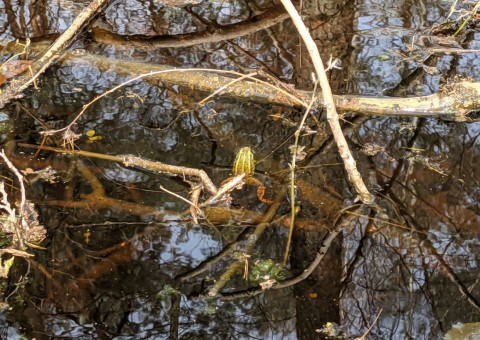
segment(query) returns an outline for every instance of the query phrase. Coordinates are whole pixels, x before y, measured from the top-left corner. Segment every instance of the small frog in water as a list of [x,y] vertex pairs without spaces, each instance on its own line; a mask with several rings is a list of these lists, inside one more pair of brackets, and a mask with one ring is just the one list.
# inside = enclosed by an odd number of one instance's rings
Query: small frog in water
[[272,204],[272,201],[264,198],[266,188],[264,184],[258,179],[254,177],[255,173],[255,164],[254,153],[250,147],[242,147],[237,153],[235,159],[233,163],[233,175],[236,176],[240,174],[245,174],[245,184],[257,187],[257,198],[264,203],[268,204]]

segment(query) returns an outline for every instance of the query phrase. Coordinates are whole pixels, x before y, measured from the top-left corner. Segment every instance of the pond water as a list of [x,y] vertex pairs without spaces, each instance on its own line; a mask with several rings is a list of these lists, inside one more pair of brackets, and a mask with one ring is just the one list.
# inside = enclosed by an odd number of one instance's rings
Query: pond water
[[[169,78],[151,77],[132,82],[94,102],[71,128],[76,135],[66,145],[97,154],[74,156],[31,148],[25,144],[62,147],[61,134],[45,138],[41,131],[65,128],[92,99],[142,73],[162,70],[162,66],[224,70],[247,74],[260,71],[303,90],[313,90],[312,65],[291,21],[285,18],[263,30],[225,40],[198,43],[202,32],[222,32],[228,24],[240,31],[259,24],[250,18],[265,12],[268,21],[281,15],[281,5],[270,1],[201,1],[166,5],[158,1],[112,0],[90,29],[79,35],[76,42],[24,97],[1,109],[2,145],[17,169],[37,171],[51,167],[48,179],[37,173],[26,176],[27,198],[34,202],[48,235],[32,260],[17,259],[9,274],[4,300],[10,305],[0,313],[1,338],[162,339],[282,339],[357,338],[366,334],[367,339],[441,339],[451,327],[480,321],[479,250],[480,246],[479,123],[446,121],[437,118],[391,117],[344,114],[342,123],[362,177],[377,200],[373,206],[361,206],[348,180],[322,111],[315,108],[299,141],[307,156],[298,162],[296,189],[297,220],[288,264],[281,266],[289,232],[291,202],[284,188],[288,188],[293,135],[305,111],[265,99],[255,92],[239,98],[224,92],[199,105],[219,79],[233,80],[217,73],[175,73]],[[480,82],[479,53],[451,53],[448,49],[479,49],[478,24],[469,24],[454,40],[455,27],[432,28],[462,16],[473,4],[460,1],[452,12],[453,1],[331,1],[308,0],[302,3],[302,13],[324,59],[340,58],[342,67],[328,72],[334,93],[413,98],[438,92],[447,82],[464,76]],[[257,198],[258,184],[233,191],[230,203],[204,209],[205,217],[195,222],[184,199],[191,197],[193,177],[173,176],[98,157],[131,155],[162,163],[204,170],[217,186],[230,177],[236,151],[245,146],[253,148],[257,162],[255,177],[264,185],[272,206]],[[89,1],[6,1],[0,6],[1,40],[4,45],[15,39],[32,38],[32,56],[41,40],[64,31]],[[301,282],[282,289],[258,289],[267,274],[280,282],[299,275],[314,261],[323,242],[332,230],[340,231],[319,265]],[[224,286],[220,278],[236,261],[238,270]],[[3,62],[13,55],[10,49],[4,49]],[[1,174],[13,178],[4,166]],[[182,39],[171,40],[171,35],[181,35]],[[209,197],[205,189],[200,199]]]

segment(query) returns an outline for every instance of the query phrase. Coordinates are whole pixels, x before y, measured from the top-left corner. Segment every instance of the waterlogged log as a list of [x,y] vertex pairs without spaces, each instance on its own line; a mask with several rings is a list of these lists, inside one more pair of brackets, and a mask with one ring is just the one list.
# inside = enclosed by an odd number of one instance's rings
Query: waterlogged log
[[[247,77],[232,84],[232,77],[241,77],[237,72],[202,69],[180,69],[167,66],[131,61],[119,60],[86,53],[80,58],[94,64],[103,71],[114,69],[119,73],[125,75],[132,75],[145,74],[145,80],[153,84],[165,83],[182,86],[196,92],[212,93],[222,87],[226,87],[218,94],[252,102],[275,104],[292,107],[306,107],[312,92],[304,91],[286,90],[287,86],[283,88],[258,80]],[[367,96],[353,95],[334,95],[334,100],[338,111],[357,113],[367,115],[435,117],[445,120],[466,121],[479,120],[473,114],[480,109],[480,83],[461,80],[447,84],[439,93],[426,96],[398,97]],[[63,59],[65,61],[79,56],[68,52]],[[317,105],[322,107],[323,101],[319,99]],[[151,74],[155,72],[163,73]]]
[[480,83],[465,81],[451,83],[446,85],[441,92],[426,96],[398,98],[392,97],[357,96],[352,95],[334,96],[336,105],[339,110],[364,114],[368,114],[388,116],[406,116],[429,117],[436,117],[447,120],[462,121],[474,120],[474,117],[470,115],[480,109]]
[[302,98],[295,93],[291,93],[284,89],[279,88],[253,77],[245,77],[245,79],[232,83],[232,80],[244,76],[236,72],[210,69],[184,69],[148,63],[121,60],[109,58],[88,53],[79,56],[74,53],[69,52],[64,56],[63,61],[67,61],[75,58],[79,58],[93,64],[103,72],[109,70],[113,70],[122,75],[130,75],[134,77],[141,74],[146,74],[143,79],[155,85],[166,83],[173,85],[178,85],[186,88],[191,92],[211,94],[222,87],[226,88],[218,95],[229,96],[245,100],[263,103],[277,103],[288,106],[298,107],[307,106],[305,100],[308,101],[308,97]]

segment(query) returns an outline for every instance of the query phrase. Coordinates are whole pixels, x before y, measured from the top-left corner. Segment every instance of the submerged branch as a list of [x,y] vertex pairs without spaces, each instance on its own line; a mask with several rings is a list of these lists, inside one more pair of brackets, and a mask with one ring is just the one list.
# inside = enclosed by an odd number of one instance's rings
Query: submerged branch
[[[290,92],[258,79],[248,77],[228,86],[232,81],[232,76],[242,77],[243,75],[236,72],[201,69],[177,69],[169,66],[155,65],[139,62],[118,60],[86,53],[81,59],[96,65],[102,70],[108,70],[114,66],[118,74],[127,75],[145,73],[144,80],[156,85],[160,82],[183,86],[191,91],[196,91],[212,93],[224,86],[222,95],[255,102],[307,108],[311,92],[298,90]],[[470,119],[469,114],[480,110],[480,83],[464,80],[448,84],[448,88],[432,95],[408,97],[365,96],[357,95],[333,95],[334,103],[339,112],[351,112],[365,115],[425,117],[433,117],[446,120],[463,121]],[[80,57],[68,52],[63,59],[64,61]],[[323,99],[318,99],[316,105],[325,106]],[[184,77],[186,72],[190,73],[188,77]],[[155,73],[162,71],[166,73]]]
[[[273,219],[281,203],[284,199],[287,191],[286,191],[285,185],[277,194],[273,202],[262,218],[261,222],[256,227],[254,231],[250,234],[245,242],[245,245],[243,251],[246,254],[251,254],[258,240]],[[214,297],[218,295],[221,290],[236,273],[243,269],[244,265],[243,261],[239,260],[235,260],[223,273],[213,286],[209,290],[207,294],[208,297]]]
[[97,42],[112,45],[121,45],[143,50],[157,49],[162,48],[173,48],[186,47],[206,43],[214,43],[237,38],[266,29],[286,20],[289,16],[279,5],[272,8],[266,9],[264,13],[242,22],[225,26],[217,26],[213,27],[213,32],[208,28],[201,32],[168,36],[153,37],[137,36],[132,36],[126,37],[110,32],[106,26],[98,22],[92,29],[93,40]]
[[335,101],[338,108],[343,111],[384,116],[403,116],[426,117],[435,117],[448,120],[463,121],[469,120],[468,114],[480,110],[480,83],[463,80],[459,82],[451,83],[446,88],[439,92],[428,96],[408,97],[404,98],[386,97],[360,96],[351,95],[335,96]]
[[[221,95],[254,102],[280,105],[289,107],[306,108],[313,92],[308,91],[294,90],[288,91],[265,81],[230,71],[199,69],[180,69],[167,66],[132,61],[120,60],[86,53],[81,56],[76,55],[68,50],[60,60],[64,62],[79,58],[96,66],[102,71],[114,69],[121,75],[127,76],[145,74],[137,79],[142,79],[158,86],[160,82],[185,87],[191,92],[213,93],[223,87]],[[345,113],[350,112],[365,115],[423,117],[430,117],[452,121],[464,121],[479,120],[471,114],[480,110],[480,83],[463,80],[448,84],[447,89],[434,94],[425,96],[397,97],[350,95],[333,95],[334,102],[338,111]],[[232,84],[232,77],[242,77],[246,78]],[[323,99],[318,99],[316,105],[325,106]],[[0,107],[2,103],[3,95],[0,95]],[[8,48],[14,52],[19,48],[14,49]],[[31,49],[37,48],[32,44]],[[187,71],[189,76],[184,76]]]
[[[328,235],[324,238],[315,258],[303,272],[297,276],[283,281],[275,285],[271,289],[281,289],[290,287],[304,280],[311,275],[321,262],[327,253],[333,242],[340,233],[347,228],[351,228],[355,223],[355,219],[358,217],[352,217],[355,215],[346,215],[339,223],[340,215],[336,220],[333,228]],[[264,293],[265,290],[261,288],[256,288],[245,291],[230,293],[223,293],[220,298],[225,301],[251,297]],[[364,208],[359,206],[356,210],[358,211]],[[342,214],[348,209],[344,209],[340,214]]]

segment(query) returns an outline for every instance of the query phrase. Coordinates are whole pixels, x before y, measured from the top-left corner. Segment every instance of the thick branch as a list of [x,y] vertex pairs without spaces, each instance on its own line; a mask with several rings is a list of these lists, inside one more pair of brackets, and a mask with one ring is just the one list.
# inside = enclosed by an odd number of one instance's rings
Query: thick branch
[[[307,108],[311,92],[305,91],[298,91],[290,92],[261,80],[252,80],[252,77],[248,77],[232,84],[232,76],[242,77],[237,72],[201,69],[178,69],[166,66],[138,62],[119,60],[94,55],[86,53],[82,58],[103,70],[112,69],[112,65],[119,74],[127,75],[165,71],[165,73],[147,75],[144,79],[156,85],[160,82],[183,86],[194,92],[203,92],[212,93],[224,86],[224,90],[218,95],[233,97],[256,102],[282,105],[292,107],[302,107]],[[409,97],[405,98],[351,95],[333,95],[334,101],[337,110],[344,112],[352,112],[366,115],[397,116],[410,116],[433,117],[448,120],[464,120],[468,113],[480,110],[480,83],[462,82],[448,84],[449,90],[426,96]],[[63,60],[68,60],[79,57],[67,52]],[[319,100],[317,104],[323,106],[323,100]],[[185,77],[187,71],[189,76]]]
[[[307,107],[311,92],[298,90],[290,92],[261,80],[252,81],[253,77],[243,75],[244,79],[238,81],[232,84],[232,76],[243,77],[238,72],[214,70],[175,69],[169,66],[157,65],[139,62],[119,60],[86,53],[81,58],[85,61],[92,63],[102,71],[114,68],[121,75],[136,75],[140,73],[148,73],[165,71],[165,73],[146,75],[144,79],[156,85],[160,82],[187,87],[192,92],[201,92],[212,93],[223,87],[219,95],[232,97],[253,102],[275,104],[292,107]],[[472,119],[468,114],[480,110],[480,83],[474,83],[467,81],[460,81],[448,85],[449,90],[443,90],[438,93],[426,96],[408,97],[407,98],[351,95],[333,95],[334,101],[337,111],[346,112],[352,112],[365,115],[396,116],[407,116],[432,117],[446,120],[463,121]],[[66,52],[61,60],[66,61],[80,57],[70,52]],[[8,47],[9,51],[18,52],[16,48]],[[317,105],[323,106],[323,100],[318,100]],[[38,44],[32,44],[31,49],[37,49]],[[0,95],[0,107],[2,98]],[[189,76],[185,77],[187,71]]]

